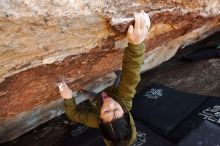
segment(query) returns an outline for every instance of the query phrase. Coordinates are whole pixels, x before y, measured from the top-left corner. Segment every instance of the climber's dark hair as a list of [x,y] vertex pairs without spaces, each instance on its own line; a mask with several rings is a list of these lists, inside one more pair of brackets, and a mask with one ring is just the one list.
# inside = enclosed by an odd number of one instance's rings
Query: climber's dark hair
[[131,129],[129,113],[124,113],[124,115],[120,118],[114,119],[110,122],[107,123],[103,122],[100,118],[99,127],[99,128],[103,137],[106,139],[111,141],[113,145],[114,146],[129,146],[130,141],[131,139],[132,133]]

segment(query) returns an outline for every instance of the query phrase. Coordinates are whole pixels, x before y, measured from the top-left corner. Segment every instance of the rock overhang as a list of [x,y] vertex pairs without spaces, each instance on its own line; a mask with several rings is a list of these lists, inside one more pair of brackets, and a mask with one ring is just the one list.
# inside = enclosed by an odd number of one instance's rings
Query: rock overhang
[[[150,14],[152,22],[152,26],[150,30],[149,35],[145,42],[146,45],[145,60],[142,71],[148,70],[155,67],[175,55],[176,51],[187,45],[205,38],[220,28],[220,5],[218,0],[214,1],[177,1],[173,0],[161,1],[122,1],[118,2],[85,0],[81,1],[68,0],[62,1],[26,1],[22,0],[13,2],[7,1],[0,1],[0,30],[1,34],[0,39],[0,76],[1,80],[0,87],[0,104],[2,108],[0,113],[1,125],[1,131],[9,134],[4,139],[12,139],[23,133],[21,132],[11,134],[9,131],[10,127],[3,128],[5,121],[15,121],[23,113],[30,113],[24,115],[28,118],[39,107],[52,107],[48,105],[55,101],[60,101],[55,82],[61,76],[65,76],[73,89],[77,91],[98,78],[114,71],[120,69],[123,50],[126,45],[125,33],[129,23],[110,24],[112,19],[132,18],[132,13],[144,10]],[[58,115],[58,111],[42,121],[46,121]],[[37,123],[33,122],[26,131],[36,127]],[[20,122],[25,123],[25,120]]]

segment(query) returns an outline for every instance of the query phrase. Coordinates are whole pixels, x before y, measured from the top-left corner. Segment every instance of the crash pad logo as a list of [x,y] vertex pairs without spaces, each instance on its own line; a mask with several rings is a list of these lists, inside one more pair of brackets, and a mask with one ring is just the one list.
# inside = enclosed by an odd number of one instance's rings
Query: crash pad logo
[[216,106],[210,107],[204,110],[200,113],[197,114],[203,117],[203,119],[208,120],[217,124],[220,124],[220,106],[218,105],[214,105]]
[[131,146],[140,146],[146,143],[146,133],[139,131],[137,131],[137,138],[136,142]]
[[76,136],[80,135],[85,132],[85,131],[89,128],[83,125],[79,125],[78,127],[77,125],[77,128],[71,131],[71,135],[74,137],[78,137]]
[[144,95],[144,97],[146,97],[150,99],[157,99],[163,95],[163,89],[158,89],[152,88],[151,90],[146,92]]

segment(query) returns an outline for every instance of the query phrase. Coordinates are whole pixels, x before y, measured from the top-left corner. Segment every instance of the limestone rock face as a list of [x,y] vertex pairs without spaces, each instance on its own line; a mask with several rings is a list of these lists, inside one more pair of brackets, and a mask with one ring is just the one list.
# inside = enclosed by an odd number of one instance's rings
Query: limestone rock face
[[8,141],[15,138],[23,133],[52,118],[59,115],[63,112],[58,92],[55,81],[64,76],[73,90],[76,91],[84,87],[96,79],[121,68],[121,62],[123,51],[127,44],[125,37],[126,31],[133,17],[132,14],[143,10],[149,14],[151,18],[152,24],[149,34],[146,40],[146,56],[142,71],[150,69],[169,59],[174,56],[177,50],[182,48],[187,45],[205,38],[220,28],[220,0],[214,0],[132,0],[121,1],[97,0],[22,0],[16,0],[12,1],[2,0],[0,2],[0,104],[1,108],[0,113],[0,142]]

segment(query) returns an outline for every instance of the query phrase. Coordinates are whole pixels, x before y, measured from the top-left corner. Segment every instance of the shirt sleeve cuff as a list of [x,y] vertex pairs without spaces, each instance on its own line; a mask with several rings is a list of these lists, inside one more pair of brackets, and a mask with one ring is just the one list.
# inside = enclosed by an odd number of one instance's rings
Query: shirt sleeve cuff
[[138,45],[132,44],[129,43],[128,46],[129,52],[132,52],[134,54],[140,55],[144,53],[145,51],[145,44],[143,41],[142,43]]
[[75,100],[72,99],[74,98],[69,98],[71,99],[64,99],[64,104],[67,105],[71,105],[75,104]]

